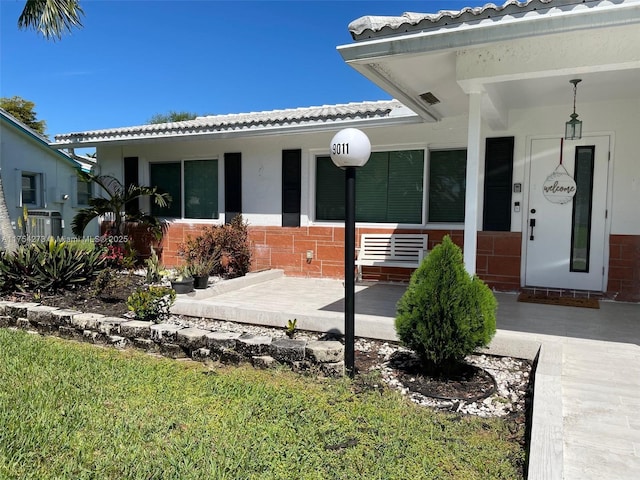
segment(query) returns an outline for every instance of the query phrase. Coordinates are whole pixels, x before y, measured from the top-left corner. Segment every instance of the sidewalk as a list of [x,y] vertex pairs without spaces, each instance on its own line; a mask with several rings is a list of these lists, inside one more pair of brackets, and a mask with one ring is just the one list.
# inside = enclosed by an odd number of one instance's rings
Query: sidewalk
[[[491,353],[533,359],[539,354],[535,385],[529,471],[529,480],[640,479],[640,323],[640,304],[601,302],[600,310],[583,308],[519,303],[515,294],[498,293],[498,330],[489,348]],[[299,329],[342,332],[344,325],[344,286],[337,280],[284,277],[280,271],[268,271],[225,282],[207,291],[181,296],[173,308],[173,313],[279,327],[285,327],[288,320],[296,318]],[[356,335],[387,340],[396,340],[394,324],[395,304],[406,289],[406,285],[375,284],[356,286]]]

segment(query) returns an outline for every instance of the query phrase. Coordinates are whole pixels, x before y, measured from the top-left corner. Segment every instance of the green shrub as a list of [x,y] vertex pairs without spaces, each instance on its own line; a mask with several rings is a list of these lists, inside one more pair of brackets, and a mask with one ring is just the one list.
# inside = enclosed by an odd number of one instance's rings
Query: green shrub
[[212,265],[210,274],[231,278],[245,275],[250,270],[251,254],[248,237],[248,224],[242,220],[242,216],[238,215],[228,224],[217,226],[205,227],[201,234],[194,238],[189,237],[185,243],[181,245],[180,252],[188,264],[208,263]]
[[413,350],[419,355],[425,366],[442,370],[469,355],[478,347],[487,345],[495,333],[497,303],[491,291],[479,278],[470,276],[465,270],[461,251],[447,235],[441,243],[432,250],[412,276],[408,289],[398,303],[395,323],[398,336],[404,345]]
[[176,300],[176,293],[172,288],[164,286],[152,286],[145,288],[138,288],[127,300],[127,306],[128,310],[133,312],[137,320],[151,321],[158,323],[169,317],[170,313],[170,308]]
[[94,295],[99,296],[108,296],[113,294],[115,290],[123,284],[122,279],[123,278],[118,271],[110,267],[106,267],[99,272],[91,284],[91,289]]
[[22,290],[54,291],[91,281],[97,273],[104,265],[104,250],[98,248],[88,251],[68,242],[55,240],[52,236],[47,242],[35,242],[19,246],[14,252],[4,253],[0,258],[0,288],[4,290]]

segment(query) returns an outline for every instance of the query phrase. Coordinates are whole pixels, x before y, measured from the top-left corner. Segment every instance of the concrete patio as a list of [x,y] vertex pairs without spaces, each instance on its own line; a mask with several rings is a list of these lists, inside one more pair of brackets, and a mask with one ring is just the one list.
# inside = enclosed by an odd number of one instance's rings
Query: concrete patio
[[[637,414],[640,410],[640,304],[601,301],[601,309],[518,303],[516,294],[498,293],[498,330],[488,350],[492,353],[538,360],[535,382],[532,432],[528,479],[541,480],[637,479],[640,474],[640,421]],[[296,318],[299,329],[342,332],[344,324],[343,282],[337,280],[284,277],[281,271],[266,271],[219,283],[206,290],[180,296],[173,308],[173,313],[279,327],[285,327],[288,320]],[[356,335],[386,340],[396,340],[394,325],[395,305],[407,286],[396,284],[356,285]]]

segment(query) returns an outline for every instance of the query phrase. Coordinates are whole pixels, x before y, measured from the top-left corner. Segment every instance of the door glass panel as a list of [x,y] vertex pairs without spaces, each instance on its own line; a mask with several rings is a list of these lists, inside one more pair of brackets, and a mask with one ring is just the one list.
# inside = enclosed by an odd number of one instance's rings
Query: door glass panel
[[593,188],[594,156],[595,146],[581,146],[576,148],[574,179],[576,183],[576,193],[573,200],[570,272],[589,272],[589,262]]

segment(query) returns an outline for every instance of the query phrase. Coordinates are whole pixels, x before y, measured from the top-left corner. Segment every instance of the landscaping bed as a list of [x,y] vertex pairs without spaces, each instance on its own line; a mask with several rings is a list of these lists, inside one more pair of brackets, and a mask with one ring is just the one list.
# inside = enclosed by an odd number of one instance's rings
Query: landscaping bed
[[[375,392],[380,395],[387,395],[397,391],[414,403],[467,417],[502,417],[507,434],[505,439],[513,445],[517,445],[522,455],[515,462],[519,475],[505,478],[519,478],[523,477],[527,410],[532,394],[529,381],[531,369],[531,362],[505,357],[494,357],[486,355],[470,355],[465,361],[471,366],[459,375],[445,378],[427,375],[417,368],[417,360],[410,351],[395,344],[359,338],[356,344],[356,369],[359,374],[351,384],[352,392],[357,395]],[[111,317],[127,316],[126,300],[136,289],[144,284],[144,276],[132,274],[118,274],[100,288],[96,281],[89,285],[77,285],[70,289],[61,289],[56,293],[20,292],[3,295],[2,300],[33,302],[54,307],[104,315]],[[188,317],[172,316],[165,321],[187,327],[209,328],[215,323],[215,330],[232,330],[254,333],[256,329],[267,330],[272,339],[286,337],[286,330],[235,324]],[[314,333],[296,331],[296,338],[315,340],[322,336]],[[343,442],[338,442],[336,447],[338,451],[352,446],[353,439],[349,438]],[[226,368],[224,358],[213,357],[216,362],[221,361],[216,368]],[[291,364],[300,372],[310,370]],[[212,357],[207,354],[202,360],[210,361]],[[323,340],[341,340],[338,336]],[[480,476],[476,478],[504,478]],[[196,358],[194,352],[186,352]],[[315,373],[321,373],[316,369],[311,369]],[[82,338],[82,331],[77,337]]]
[[327,478],[460,479],[523,479],[524,449],[507,419],[455,415],[413,405],[391,390],[376,387],[377,376],[364,375],[352,382],[346,379],[328,379],[299,375],[280,369],[259,370],[242,366],[211,366],[160,359],[128,350],[118,351],[0,328],[0,425],[0,478],[46,479],[61,478],[165,478],[323,479]]

